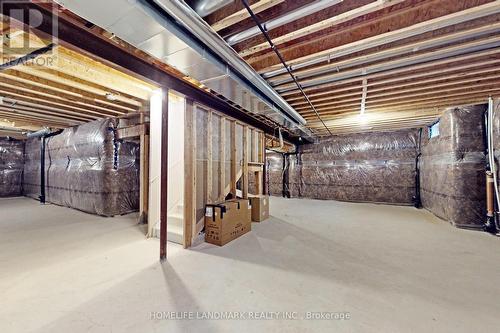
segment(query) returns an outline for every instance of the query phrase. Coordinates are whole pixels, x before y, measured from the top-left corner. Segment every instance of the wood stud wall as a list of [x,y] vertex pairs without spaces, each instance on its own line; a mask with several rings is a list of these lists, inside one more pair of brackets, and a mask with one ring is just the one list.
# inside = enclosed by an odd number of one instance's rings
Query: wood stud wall
[[[255,172],[257,177],[256,182],[258,188],[250,190],[253,194],[258,191],[263,194],[263,171],[264,159],[263,148],[265,144],[265,136],[263,131],[226,116],[219,112],[187,99],[185,117],[185,146],[184,150],[185,176],[184,203],[184,247],[189,247],[202,229],[204,224],[204,208],[206,204],[222,202],[227,196],[236,197],[240,190],[242,198],[248,198],[249,192],[249,172]],[[241,188],[237,189],[237,183],[241,183]]]

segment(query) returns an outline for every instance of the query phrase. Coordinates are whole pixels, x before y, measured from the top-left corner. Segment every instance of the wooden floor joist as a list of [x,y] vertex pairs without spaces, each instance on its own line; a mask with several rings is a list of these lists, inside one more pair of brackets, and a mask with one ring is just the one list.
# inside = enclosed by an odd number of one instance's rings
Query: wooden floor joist
[[[40,116],[40,124],[57,128],[70,126],[99,118],[121,116],[146,109],[149,102],[149,98],[154,86],[74,51],[58,45],[51,53],[41,55],[31,62],[20,63],[15,66],[0,72],[0,95],[6,103],[2,107],[8,106],[12,111],[12,120],[19,112],[28,117],[36,123],[36,115]],[[9,47],[4,46],[4,56],[14,59],[24,55],[33,49],[22,51],[25,41],[29,40],[31,48],[45,46],[49,42],[43,41],[33,34],[15,28],[11,31],[13,37],[9,39]],[[8,20],[2,23],[3,29],[10,29]],[[12,47],[17,47],[13,52]]]

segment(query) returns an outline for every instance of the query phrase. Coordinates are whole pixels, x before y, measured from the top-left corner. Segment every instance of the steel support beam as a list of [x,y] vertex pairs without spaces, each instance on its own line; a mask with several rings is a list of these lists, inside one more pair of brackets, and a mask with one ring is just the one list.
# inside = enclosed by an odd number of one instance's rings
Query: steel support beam
[[[171,89],[180,93],[211,108],[215,109],[229,116],[258,128],[271,135],[275,132],[275,128],[264,123],[237,109],[214,95],[195,86],[180,78],[174,76],[160,67],[121,47],[105,37],[86,29],[81,23],[64,16],[58,16],[58,43],[68,48],[75,50],[93,58],[97,58],[110,66],[126,72],[131,75],[148,81],[166,90]],[[52,36],[52,25],[50,24],[53,13],[41,5],[35,3],[22,1],[18,3],[12,2],[3,3],[0,7],[1,14],[8,16],[14,9],[29,10],[38,10],[42,16],[42,23],[32,31],[46,38]],[[299,143],[297,137],[284,133],[285,139],[290,142]]]

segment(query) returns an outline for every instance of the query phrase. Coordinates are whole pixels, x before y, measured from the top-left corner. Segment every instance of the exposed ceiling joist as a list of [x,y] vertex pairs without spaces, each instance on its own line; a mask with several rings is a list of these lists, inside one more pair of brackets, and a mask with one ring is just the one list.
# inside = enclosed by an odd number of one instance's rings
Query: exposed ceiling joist
[[[212,27],[215,31],[219,31],[230,26],[238,23],[245,19],[249,18],[248,11],[244,8],[228,16],[213,24],[212,23]],[[253,12],[257,14],[268,9],[273,7],[285,1],[286,0],[261,0],[249,6]]]

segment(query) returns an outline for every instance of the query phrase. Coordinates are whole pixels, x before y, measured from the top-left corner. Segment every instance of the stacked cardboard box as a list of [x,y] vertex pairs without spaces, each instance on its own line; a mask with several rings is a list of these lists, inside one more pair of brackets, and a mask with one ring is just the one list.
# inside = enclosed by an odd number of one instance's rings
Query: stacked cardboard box
[[260,222],[265,220],[269,218],[269,197],[265,195],[257,195],[250,197],[251,211],[251,218],[253,222]]
[[219,204],[206,205],[205,218],[205,241],[212,244],[222,246],[250,231],[251,231],[251,214],[249,200],[245,199],[236,199],[223,202]]

